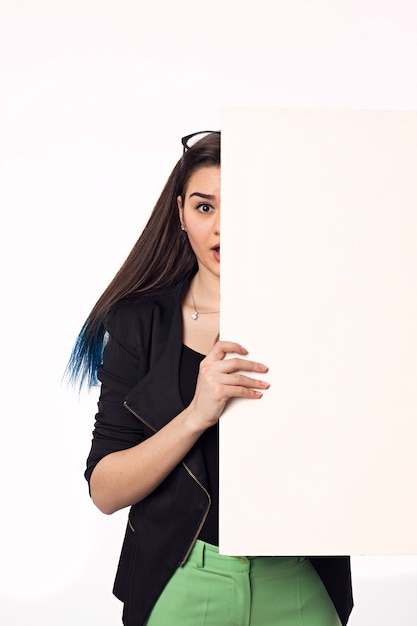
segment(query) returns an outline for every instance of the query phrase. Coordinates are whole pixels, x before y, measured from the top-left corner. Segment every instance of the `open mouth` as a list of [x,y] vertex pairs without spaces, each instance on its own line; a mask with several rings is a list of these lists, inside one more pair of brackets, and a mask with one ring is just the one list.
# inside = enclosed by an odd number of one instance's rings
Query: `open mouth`
[[214,255],[215,259],[218,261],[220,261],[220,246],[217,246],[212,248]]

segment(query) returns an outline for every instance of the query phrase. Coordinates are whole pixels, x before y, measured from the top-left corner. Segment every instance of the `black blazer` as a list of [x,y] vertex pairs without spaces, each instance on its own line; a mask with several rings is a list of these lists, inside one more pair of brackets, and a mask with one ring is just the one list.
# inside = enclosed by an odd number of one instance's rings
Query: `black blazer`
[[[181,301],[188,279],[158,295],[133,297],[118,304],[107,318],[108,340],[104,351],[103,364],[99,371],[99,378],[102,384],[92,442],[85,475],[88,481],[96,464],[107,454],[134,446],[161,428],[184,409],[179,389],[179,367],[182,342],[182,324]],[[198,441],[183,460],[153,493],[131,507],[114,587],[114,594],[124,603],[123,622],[126,626],[143,626],[161,592],[177,568],[185,562],[199,534],[211,504],[206,471]],[[316,557],[311,559],[334,603],[343,625],[347,623],[352,606],[352,595],[349,557]]]

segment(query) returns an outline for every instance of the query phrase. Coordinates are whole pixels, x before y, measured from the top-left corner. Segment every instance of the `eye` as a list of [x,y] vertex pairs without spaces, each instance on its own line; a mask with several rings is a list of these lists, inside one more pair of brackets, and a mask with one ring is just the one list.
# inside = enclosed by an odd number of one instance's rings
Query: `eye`
[[213,211],[214,210],[212,206],[203,202],[196,207],[199,212],[204,213],[209,213]]

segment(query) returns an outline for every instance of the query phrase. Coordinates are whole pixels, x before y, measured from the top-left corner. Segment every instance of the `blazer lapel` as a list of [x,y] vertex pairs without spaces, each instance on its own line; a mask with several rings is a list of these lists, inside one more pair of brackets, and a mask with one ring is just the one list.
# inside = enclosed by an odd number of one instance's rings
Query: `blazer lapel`
[[[136,416],[147,427],[153,432],[157,432],[184,410],[185,406],[180,395],[179,380],[179,373],[182,344],[182,333],[181,290],[178,294],[172,312],[171,322],[168,332],[164,332],[165,338],[164,346],[159,356],[146,375],[132,390],[126,398],[125,404]],[[183,460],[191,471],[207,487],[207,474],[203,457],[200,447],[197,442]]]

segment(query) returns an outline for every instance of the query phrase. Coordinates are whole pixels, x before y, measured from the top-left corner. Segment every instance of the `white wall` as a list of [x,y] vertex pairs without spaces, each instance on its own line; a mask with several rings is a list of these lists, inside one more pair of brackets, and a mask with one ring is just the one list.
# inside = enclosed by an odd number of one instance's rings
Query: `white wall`
[[[417,8],[413,0],[315,0],[266,0],[158,1],[147,4],[132,0],[25,0],[0,0],[0,175],[2,303],[2,412],[0,574],[0,623],[6,626],[71,626],[92,623],[104,626],[120,623],[121,605],[110,594],[125,523],[125,511],[108,518],[99,513],[90,502],[82,474],[90,441],[96,398],[94,391],[79,397],[61,386],[61,376],[75,337],[90,308],[129,251],[180,152],[179,137],[194,130],[219,127],[221,105],[310,106],[417,109]],[[417,576],[417,557],[377,558],[356,557],[353,561],[356,607],[351,626],[415,625],[413,606]]]

